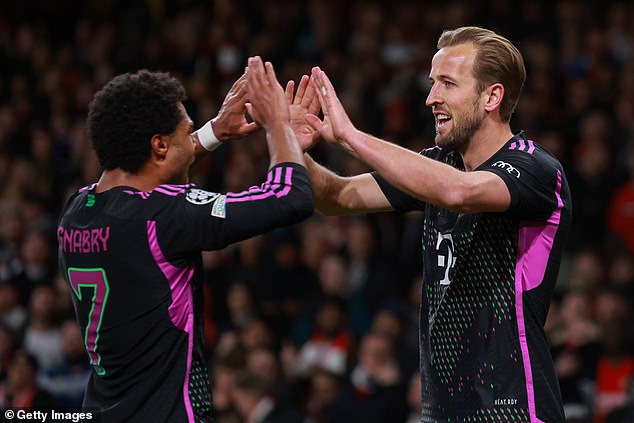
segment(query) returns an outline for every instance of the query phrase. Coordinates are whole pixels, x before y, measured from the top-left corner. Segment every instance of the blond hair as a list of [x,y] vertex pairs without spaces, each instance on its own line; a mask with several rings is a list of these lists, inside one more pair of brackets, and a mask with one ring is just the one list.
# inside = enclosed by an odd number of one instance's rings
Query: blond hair
[[473,74],[477,81],[477,87],[480,93],[493,83],[500,83],[504,86],[505,92],[500,107],[500,116],[505,122],[509,121],[516,107],[526,76],[525,66],[521,53],[509,40],[490,30],[473,26],[468,26],[444,31],[439,38],[437,45],[437,49],[465,44],[473,44],[477,50],[473,68]]

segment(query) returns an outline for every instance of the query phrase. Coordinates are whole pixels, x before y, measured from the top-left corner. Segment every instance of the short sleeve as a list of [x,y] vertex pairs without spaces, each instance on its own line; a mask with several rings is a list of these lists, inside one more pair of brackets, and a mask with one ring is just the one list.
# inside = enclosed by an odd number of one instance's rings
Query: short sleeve
[[560,163],[540,146],[531,141],[521,141],[509,143],[483,164],[477,170],[489,171],[501,177],[508,189],[511,197],[511,204],[508,213],[524,220],[531,220],[540,221],[547,220],[559,205],[558,193],[561,189],[561,181],[563,173]]
[[423,210],[425,206],[424,202],[409,195],[395,187],[386,180],[377,172],[372,172],[371,174],[375,179],[380,188],[390,203],[390,204],[396,211],[405,212],[416,210]]
[[[402,191],[391,184],[377,172],[372,172],[372,174],[380,188],[394,209],[399,212],[420,211],[425,210],[426,203]],[[442,150],[436,146],[422,151],[419,154],[432,159],[442,161]]]

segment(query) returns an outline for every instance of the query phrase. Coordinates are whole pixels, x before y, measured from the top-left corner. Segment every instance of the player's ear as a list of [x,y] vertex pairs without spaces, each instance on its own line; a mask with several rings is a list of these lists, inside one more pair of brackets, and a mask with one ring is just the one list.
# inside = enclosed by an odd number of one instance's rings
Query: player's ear
[[154,134],[151,139],[151,150],[154,156],[159,160],[163,160],[167,154],[169,146],[168,136],[158,134]]
[[485,106],[485,111],[490,112],[500,107],[505,92],[504,87],[501,83],[494,83],[487,88],[486,92],[487,94]]

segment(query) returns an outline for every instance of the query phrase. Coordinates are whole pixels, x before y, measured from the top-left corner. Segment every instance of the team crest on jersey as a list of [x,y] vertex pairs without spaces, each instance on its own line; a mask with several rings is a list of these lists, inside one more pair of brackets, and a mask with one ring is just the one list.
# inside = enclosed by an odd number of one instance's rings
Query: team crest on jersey
[[226,200],[226,196],[224,195],[220,195],[215,201],[213,206],[212,208],[211,215],[217,217],[221,218],[225,218],[226,214],[226,206],[225,208]]
[[198,205],[204,205],[210,203],[220,196],[220,194],[207,191],[199,189],[190,189],[187,193],[186,200],[193,204]]

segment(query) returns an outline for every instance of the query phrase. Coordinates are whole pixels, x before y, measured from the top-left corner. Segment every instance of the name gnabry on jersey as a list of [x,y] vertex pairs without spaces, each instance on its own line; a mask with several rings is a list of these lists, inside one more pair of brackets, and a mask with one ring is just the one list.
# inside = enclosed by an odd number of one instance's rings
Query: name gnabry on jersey
[[96,253],[108,250],[108,240],[110,236],[110,226],[90,229],[83,229],[65,228],[60,226],[57,231],[58,243],[59,247],[63,252],[78,253]]

